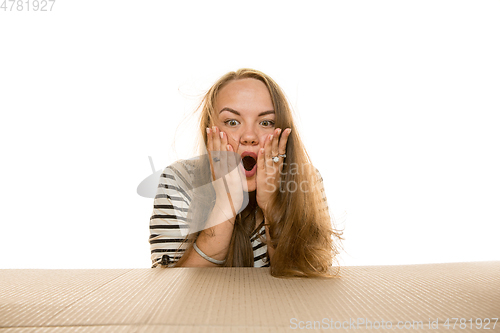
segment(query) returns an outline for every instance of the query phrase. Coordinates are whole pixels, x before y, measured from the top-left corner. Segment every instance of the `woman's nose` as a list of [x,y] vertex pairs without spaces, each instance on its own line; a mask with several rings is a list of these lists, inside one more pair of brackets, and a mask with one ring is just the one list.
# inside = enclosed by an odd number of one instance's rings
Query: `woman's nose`
[[241,144],[246,145],[257,145],[259,141],[258,140],[258,136],[254,128],[245,128],[242,133],[240,139]]

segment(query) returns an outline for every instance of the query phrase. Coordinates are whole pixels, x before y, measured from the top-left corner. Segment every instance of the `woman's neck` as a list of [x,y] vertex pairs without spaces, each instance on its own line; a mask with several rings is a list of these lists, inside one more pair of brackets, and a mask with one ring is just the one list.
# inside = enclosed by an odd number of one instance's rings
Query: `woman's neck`
[[246,212],[250,213],[250,211],[255,211],[255,210],[258,206],[257,207],[256,196],[256,191],[251,191],[253,192],[248,192],[249,201],[246,207],[243,211],[243,212],[248,213]]
[[255,221],[255,226],[251,228],[257,228],[260,224],[262,222],[263,218],[262,212],[260,211],[256,201],[256,191],[252,191],[254,192],[248,192],[249,201],[248,204],[245,209],[241,212],[241,216],[244,217],[245,221],[249,221],[246,219],[250,219],[250,221]]

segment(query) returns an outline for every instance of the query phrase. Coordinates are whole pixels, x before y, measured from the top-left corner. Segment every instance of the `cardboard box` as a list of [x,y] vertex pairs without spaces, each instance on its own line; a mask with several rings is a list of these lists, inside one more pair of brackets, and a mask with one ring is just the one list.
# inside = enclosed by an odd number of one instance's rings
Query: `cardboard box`
[[500,316],[500,262],[471,262],[461,263],[391,266],[342,267],[340,277],[335,279],[275,278],[270,275],[268,268],[192,268],[97,270],[0,270],[0,333],[13,332],[287,332],[292,331],[381,332],[401,330],[415,332],[489,332],[500,331],[500,323],[496,322]]

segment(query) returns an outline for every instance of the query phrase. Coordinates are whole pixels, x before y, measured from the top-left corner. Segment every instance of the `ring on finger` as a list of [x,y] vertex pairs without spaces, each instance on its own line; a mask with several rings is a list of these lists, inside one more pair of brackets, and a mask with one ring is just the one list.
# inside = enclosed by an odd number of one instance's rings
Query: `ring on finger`
[[278,154],[278,156],[276,156],[272,157],[272,159],[274,163],[278,163],[279,162],[279,158],[282,157],[282,158],[286,158],[286,154]]

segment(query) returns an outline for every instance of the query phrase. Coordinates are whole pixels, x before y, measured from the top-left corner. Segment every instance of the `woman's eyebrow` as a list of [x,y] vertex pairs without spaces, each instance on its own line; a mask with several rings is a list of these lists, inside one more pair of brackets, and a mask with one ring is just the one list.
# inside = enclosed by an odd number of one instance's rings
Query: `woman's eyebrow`
[[265,115],[269,114],[273,114],[275,113],[274,110],[269,110],[267,111],[266,111],[259,113],[258,117],[259,115],[259,117]]
[[242,115],[239,112],[233,109],[226,107],[225,107],[218,113],[222,113],[223,111],[227,111],[235,114],[239,116]]
[[[241,116],[240,112],[237,111],[228,107],[224,107],[219,113],[222,113],[223,111],[227,111],[235,114],[239,116]],[[267,110],[269,111],[265,111],[258,114],[259,117],[265,115],[269,114],[273,114],[275,113],[274,110]]]

